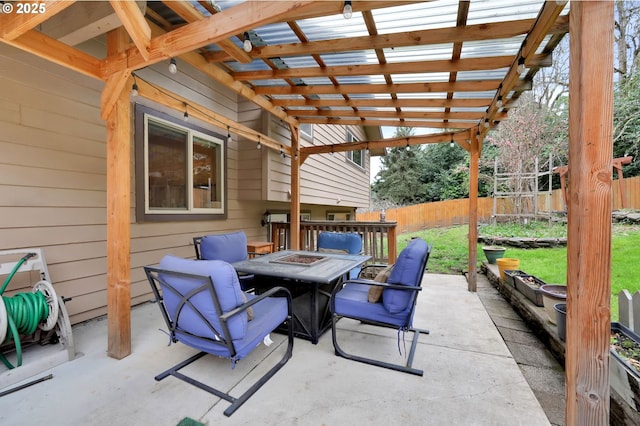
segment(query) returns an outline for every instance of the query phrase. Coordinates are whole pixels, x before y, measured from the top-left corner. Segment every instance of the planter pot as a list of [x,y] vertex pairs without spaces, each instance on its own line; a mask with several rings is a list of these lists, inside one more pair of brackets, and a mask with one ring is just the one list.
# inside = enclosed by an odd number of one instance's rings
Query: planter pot
[[[610,385],[625,401],[634,411],[639,411],[640,401],[640,373],[625,359],[616,351],[613,343],[610,348]],[[619,333],[629,338],[640,346],[640,336],[623,325],[614,321],[611,325],[612,340],[615,333]]]
[[540,287],[540,290],[543,296],[543,303],[549,320],[552,324],[556,324],[556,313],[553,305],[560,303],[564,303],[566,300],[566,286],[560,285],[547,284]]
[[519,259],[511,258],[501,258],[496,260],[498,267],[501,279],[504,283],[506,281],[506,277],[504,273],[505,270],[518,270],[519,266]]
[[518,276],[530,276],[530,275],[523,271],[519,270],[506,270],[504,271],[505,279],[505,283],[509,284],[515,288],[515,277]]
[[503,257],[506,250],[507,249],[503,247],[493,246],[484,246],[483,249],[485,256],[490,264],[496,264],[496,260]]
[[544,305],[542,293],[539,288],[546,283],[534,276],[529,275],[529,276],[515,276],[516,289],[520,292],[532,302],[537,306],[543,307]]
[[562,342],[566,340],[566,303],[556,303],[554,306],[555,315],[557,326],[558,336]]

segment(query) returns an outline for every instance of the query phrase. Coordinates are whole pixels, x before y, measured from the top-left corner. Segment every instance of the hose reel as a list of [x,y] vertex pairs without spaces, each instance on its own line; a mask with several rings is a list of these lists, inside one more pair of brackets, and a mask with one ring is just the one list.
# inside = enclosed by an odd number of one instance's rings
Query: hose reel
[[[36,358],[34,364],[50,367],[54,364],[73,359],[75,355],[71,331],[71,327],[63,298],[58,296],[53,286],[50,282],[42,249],[29,249],[26,250],[0,251],[0,256],[11,254],[20,254],[27,253],[17,262],[0,264],[0,275],[8,275],[0,291],[0,345],[3,350],[0,354],[0,359],[10,370],[15,368],[2,353],[12,351],[14,344],[17,357],[17,368],[22,365],[23,343],[38,343],[37,347],[61,343],[63,351],[54,351],[52,359],[46,360],[42,358],[42,354],[51,354],[37,349],[31,358]],[[28,271],[39,270],[41,279],[33,287],[30,292],[19,292],[9,296],[3,296],[4,291],[15,273]],[[0,374],[0,388],[7,385]],[[33,370],[32,366],[26,370]],[[59,356],[63,355],[66,359]]]

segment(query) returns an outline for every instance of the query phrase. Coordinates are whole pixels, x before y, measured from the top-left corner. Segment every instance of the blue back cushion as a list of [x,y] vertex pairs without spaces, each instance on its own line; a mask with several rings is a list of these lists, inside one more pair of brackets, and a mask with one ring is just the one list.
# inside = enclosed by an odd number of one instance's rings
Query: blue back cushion
[[246,234],[242,231],[224,234],[204,236],[201,240],[200,247],[201,258],[207,260],[222,260],[229,263],[232,263],[245,260],[247,257],[247,241]]
[[[223,314],[243,304],[242,292],[235,269],[229,264],[223,261],[215,260],[193,260],[167,255],[160,261],[160,268],[174,271],[212,277],[215,291],[220,303]],[[221,336],[222,330],[216,309],[210,292],[204,291],[192,296],[190,300],[198,311],[204,316],[204,320],[190,307],[185,304],[178,319],[179,328],[202,337],[215,338],[205,321],[212,325]],[[161,277],[183,295],[203,284],[202,280],[179,278],[165,274]],[[247,325],[247,313],[243,312],[235,316],[227,322],[232,340],[242,339],[246,335]],[[163,296],[165,305],[172,320],[176,321],[177,308],[181,297],[163,287]]]
[[317,248],[344,250],[348,250],[348,254],[359,254],[362,250],[362,240],[359,234],[352,233],[324,232],[320,232],[318,236]]
[[[422,239],[417,238],[410,241],[406,248],[399,255],[387,282],[391,284],[397,284],[411,286],[420,286],[420,280],[422,276],[424,268],[424,259],[428,250],[428,244]],[[392,289],[385,289],[383,292],[383,306],[392,314],[401,312],[410,307],[415,292]]]

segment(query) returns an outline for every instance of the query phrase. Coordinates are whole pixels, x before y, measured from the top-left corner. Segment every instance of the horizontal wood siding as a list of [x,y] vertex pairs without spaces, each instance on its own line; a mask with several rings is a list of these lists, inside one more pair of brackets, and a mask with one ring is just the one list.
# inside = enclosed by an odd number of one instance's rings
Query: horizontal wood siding
[[[301,167],[300,182],[302,203],[317,204],[340,207],[344,206],[353,207],[365,207],[369,205],[369,162],[368,153],[365,162],[365,168],[361,168],[348,160],[345,152],[340,153],[313,155],[309,157]],[[283,159],[276,151],[269,152],[269,185],[268,194],[269,200],[280,201],[289,201],[287,192],[290,188],[290,158]],[[313,141],[301,137],[301,146],[322,145],[346,141],[347,126],[335,126],[313,125]],[[290,138],[289,129],[283,125],[280,121],[272,120],[270,129],[272,137],[283,142],[283,146],[290,146]],[[349,125],[349,129],[359,140],[366,140],[366,136],[362,128]]]
[[[73,324],[106,314],[106,127],[100,116],[100,97],[103,84],[4,45],[0,46],[0,167],[0,250],[39,247],[44,249],[52,282],[58,294],[72,299],[66,304]],[[157,263],[166,254],[194,258],[192,238],[199,235],[244,230],[249,240],[265,240],[268,234],[259,221],[267,206],[260,194],[260,173],[256,167],[262,160],[232,132],[232,140],[227,149],[228,219],[219,221],[136,223],[134,184],[132,180],[131,233],[131,289],[132,305],[151,299],[150,288],[144,276],[143,266]],[[239,108],[236,94],[214,84],[204,75],[178,60],[178,75],[169,74],[165,63],[138,71],[139,78],[188,98],[218,113],[261,131],[264,127],[260,110],[245,102]],[[138,97],[131,100],[181,118],[184,111],[174,111]],[[15,280],[8,288],[6,296],[18,291],[30,291],[29,280]],[[227,127],[217,127],[192,119],[196,124],[226,136]]]

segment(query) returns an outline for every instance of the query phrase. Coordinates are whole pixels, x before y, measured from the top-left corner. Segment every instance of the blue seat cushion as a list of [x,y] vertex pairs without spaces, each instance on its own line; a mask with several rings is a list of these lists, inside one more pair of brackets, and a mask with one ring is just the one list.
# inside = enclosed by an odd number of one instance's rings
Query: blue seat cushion
[[202,259],[214,260],[221,260],[230,263],[246,260],[248,254],[247,249],[247,241],[246,234],[242,231],[216,235],[209,235],[203,236],[200,242],[200,251]]
[[[392,270],[387,282],[390,284],[394,284],[412,286],[420,286],[420,280],[423,274],[423,269],[425,266],[423,261],[428,250],[428,244],[422,239],[417,238],[410,241],[406,248],[399,255]],[[382,301],[384,307],[389,313],[393,314],[402,312],[409,308],[412,303],[415,296],[416,292],[385,288],[383,292]]]
[[369,285],[363,284],[347,283],[335,296],[335,308],[334,313],[341,316],[381,322],[399,327],[411,326],[411,317],[410,319],[411,304],[404,311],[393,313],[389,312],[381,303],[372,303],[368,302]]
[[[215,333],[211,331],[209,324],[222,336],[222,330],[214,302],[210,292],[202,291],[189,298],[195,309],[186,304],[177,316],[181,296],[204,284],[203,280],[186,279],[165,274],[161,277],[181,294],[177,295],[163,285],[162,289],[164,302],[172,321],[177,321],[178,328],[195,335],[211,339],[216,339]],[[174,271],[211,277],[223,314],[243,304],[243,298],[236,271],[230,264],[219,260],[197,260],[180,258],[168,254],[160,261],[160,268]],[[244,312],[230,319],[227,323],[232,340],[243,339],[247,332],[247,313]]]
[[[317,246],[318,250],[322,249],[339,250],[345,250],[349,254],[360,254],[362,251],[362,239],[360,235],[356,233],[328,232],[319,232],[318,237]],[[362,268],[358,267],[350,271],[349,275],[349,279],[353,279],[357,278]]]
[[[245,336],[241,339],[232,341],[237,355],[232,359],[237,360],[244,358],[248,354],[263,341],[264,337],[270,333],[286,320],[288,314],[287,299],[283,297],[268,297],[257,303],[252,306],[254,311],[254,319],[248,323]],[[227,348],[213,341],[198,339],[191,336],[182,334],[177,337],[183,343],[200,350],[220,356],[229,357],[230,355]],[[248,301],[258,296],[252,294],[247,294]]]

